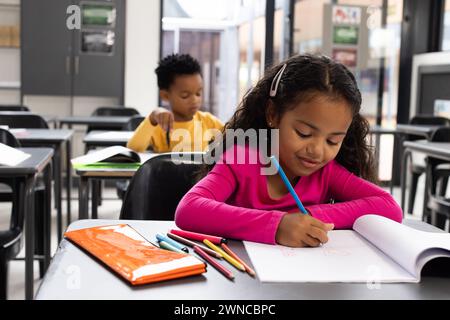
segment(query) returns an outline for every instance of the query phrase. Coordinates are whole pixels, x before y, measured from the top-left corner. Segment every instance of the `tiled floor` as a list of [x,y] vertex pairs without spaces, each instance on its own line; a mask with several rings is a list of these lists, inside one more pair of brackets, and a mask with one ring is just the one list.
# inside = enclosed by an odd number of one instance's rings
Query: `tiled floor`
[[[24,299],[24,273],[25,269],[24,265],[24,261],[10,261],[9,276],[9,286],[8,299]],[[121,206],[121,201],[117,199],[115,188],[106,188],[103,193],[105,199],[101,207],[99,207],[99,218],[106,219],[118,219]],[[419,219],[422,208],[424,181],[423,177],[420,178],[417,193],[414,214],[407,217]],[[10,205],[6,203],[0,203],[0,229],[6,229],[9,223]],[[56,213],[53,209],[52,218],[52,252],[55,252],[57,248],[56,225]],[[78,215],[78,200],[76,199],[77,195],[75,190],[72,197],[72,216],[75,217]],[[36,291],[40,283],[38,275],[38,264],[35,263],[35,289]],[[400,192],[399,188],[395,188],[394,192],[394,196],[397,201],[400,202]],[[63,202],[63,214],[65,214],[65,202]],[[24,250],[22,250],[21,257],[23,257]]]

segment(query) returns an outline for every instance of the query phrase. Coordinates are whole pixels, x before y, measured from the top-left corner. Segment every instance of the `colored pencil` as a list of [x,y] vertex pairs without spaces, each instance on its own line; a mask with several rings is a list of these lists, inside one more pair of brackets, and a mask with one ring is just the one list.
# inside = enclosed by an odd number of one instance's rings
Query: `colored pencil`
[[202,242],[205,244],[210,248],[217,252],[219,252],[223,257],[223,258],[239,270],[245,272],[245,267],[229,255],[224,251],[209,241],[209,240],[206,239]]
[[181,237],[201,242],[205,239],[209,239],[208,240],[215,244],[226,243],[226,239],[216,236],[209,235],[205,234],[192,232],[188,231],[173,229],[169,231],[171,232],[170,233],[181,236]]
[[171,245],[164,241],[158,241],[160,248],[171,251],[179,253],[187,254],[187,253]]
[[250,267],[241,259],[229,248],[226,244],[222,243],[221,246],[225,252],[235,259],[236,260],[243,265],[246,271],[249,275],[254,276],[256,275],[255,271]]
[[158,233],[156,236],[157,241],[163,241],[177,248],[178,249],[183,251],[187,253],[189,252],[188,248],[184,246],[170,238]]
[[170,148],[170,130],[168,129],[166,133],[166,141],[169,148]]
[[232,272],[224,267],[219,263],[212,258],[198,246],[194,246],[194,252],[198,254],[199,255],[211,265],[228,278],[232,280],[234,279],[234,276]]
[[282,180],[288,189],[290,193],[294,199],[298,207],[303,214],[308,214],[308,213],[304,207],[298,196],[295,191],[284,172],[275,156],[271,156],[270,158],[271,160],[275,165],[282,179]]
[[224,257],[219,253],[204,246],[187,239],[184,238],[180,236],[173,234],[169,232],[168,234],[167,232],[167,236],[172,239],[179,242],[191,247],[197,246],[210,255],[216,258],[221,259]]

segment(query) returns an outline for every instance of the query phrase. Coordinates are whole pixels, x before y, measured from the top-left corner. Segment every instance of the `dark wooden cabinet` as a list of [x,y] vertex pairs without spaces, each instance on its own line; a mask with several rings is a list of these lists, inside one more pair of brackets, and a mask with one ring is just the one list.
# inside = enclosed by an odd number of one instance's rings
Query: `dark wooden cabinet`
[[[98,1],[60,0],[21,0],[21,18],[22,40],[21,63],[22,95],[59,95],[119,97],[123,97],[125,14],[125,0]],[[80,9],[81,28],[70,30],[66,23],[69,16],[66,9],[72,5],[77,5]],[[111,23],[104,17],[111,11],[115,12]]]

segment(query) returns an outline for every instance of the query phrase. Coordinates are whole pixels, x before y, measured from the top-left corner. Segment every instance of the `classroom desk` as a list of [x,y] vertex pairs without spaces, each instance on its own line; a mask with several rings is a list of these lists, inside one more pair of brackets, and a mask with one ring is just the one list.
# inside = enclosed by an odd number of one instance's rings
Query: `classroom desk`
[[66,179],[67,201],[67,225],[69,225],[71,221],[71,186],[72,180],[71,161],[71,138],[73,135],[73,130],[63,129],[26,129],[26,131],[20,131],[11,129],[11,131],[24,147],[37,147],[50,146],[55,150],[53,164],[54,162],[55,182],[54,190],[57,215],[57,225],[58,243],[60,242],[63,230],[62,225],[62,193],[61,189],[62,183],[62,163],[61,150],[63,145],[65,144],[66,152]]
[[[450,162],[450,143],[442,142],[432,142],[425,140],[419,140],[415,141],[405,141],[403,144],[404,149],[402,157],[401,182],[401,207],[404,211],[405,200],[406,178],[406,173],[407,161],[408,155],[412,152],[418,152],[426,154],[428,156],[436,158]],[[428,195],[427,191],[428,185],[428,179],[426,179],[425,187],[424,206],[424,214],[426,211],[426,206]]]
[[97,147],[105,147],[117,145],[126,146],[127,142],[133,135],[134,131],[107,131],[93,130],[86,135],[83,140],[88,150]]
[[416,135],[421,136],[427,139],[429,139],[434,131],[441,126],[437,125],[428,125],[408,124],[398,124],[396,128],[397,132],[403,135]]
[[[428,277],[423,277],[421,282],[417,284],[407,283],[381,284],[379,289],[371,289],[364,283],[262,283],[256,278],[252,278],[248,274],[232,269],[236,280],[230,281],[208,264],[207,272],[203,275],[134,287],[130,286],[120,278],[64,238],[57,251],[36,295],[36,299],[103,299],[107,300],[122,299],[181,300],[234,300],[269,299],[276,300],[287,299],[406,299],[450,299],[450,278]],[[154,235],[158,232],[166,232],[175,225],[171,221],[83,220],[72,223],[68,230],[119,223],[128,223],[150,241],[154,241]],[[229,241],[229,246],[239,256],[251,266],[250,260],[241,241]],[[420,221],[405,220],[405,224],[417,229],[438,232],[442,231]]]
[[[106,180],[111,179],[115,180],[120,179],[131,179],[134,175],[137,169],[116,169],[94,169],[90,170],[82,169],[75,169],[76,174],[78,174],[80,178],[79,187],[79,219],[89,219],[89,185],[90,181],[101,180]],[[97,217],[97,207],[98,201],[97,196],[97,192],[92,192],[92,217],[95,218]]]
[[[52,148],[18,148],[32,156],[15,166],[4,166],[0,165],[0,177],[16,178],[21,180],[24,187],[20,188],[24,194],[20,196],[19,210],[22,210],[25,218],[25,299],[32,299],[34,294],[33,285],[33,280],[34,243],[35,239],[34,234],[35,227],[34,200],[34,191],[37,175],[44,172],[44,180],[46,188],[47,199],[46,197],[47,208],[50,208],[50,204],[52,171],[51,162],[54,152]],[[51,223],[50,210],[44,214],[44,256],[43,258],[45,267],[49,267],[51,249],[50,245]]]
[[121,130],[123,127],[129,120],[132,116],[69,116],[65,117],[62,117],[58,119],[60,129],[64,125],[68,125],[69,129],[73,125],[106,125],[109,127],[117,127],[118,130]]

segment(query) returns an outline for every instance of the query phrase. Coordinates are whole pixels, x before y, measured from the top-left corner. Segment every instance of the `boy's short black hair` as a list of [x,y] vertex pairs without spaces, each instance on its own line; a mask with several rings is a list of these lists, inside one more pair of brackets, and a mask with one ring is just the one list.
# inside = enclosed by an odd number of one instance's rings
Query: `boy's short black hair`
[[158,87],[162,90],[168,90],[177,75],[186,75],[201,74],[201,69],[200,65],[198,61],[188,54],[172,54],[167,56],[160,61],[158,67],[154,70],[157,75]]

